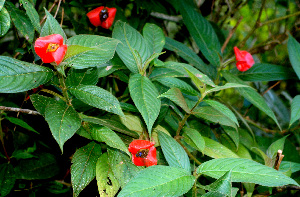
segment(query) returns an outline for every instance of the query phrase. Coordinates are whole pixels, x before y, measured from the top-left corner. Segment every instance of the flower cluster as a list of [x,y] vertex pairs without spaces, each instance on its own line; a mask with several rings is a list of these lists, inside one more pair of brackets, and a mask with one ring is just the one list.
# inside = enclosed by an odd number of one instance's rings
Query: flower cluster
[[154,144],[156,143],[145,140],[133,140],[130,144],[128,149],[131,153],[132,155],[132,159],[133,163],[137,166],[147,166],[157,165],[156,150],[156,149],[154,146]]
[[236,66],[238,70],[243,72],[246,71],[251,68],[254,64],[255,63],[253,58],[251,54],[250,53],[246,51],[242,51],[240,50],[236,47],[234,47],[234,51],[236,58]]
[[97,26],[101,26],[102,28],[109,29],[112,25],[114,21],[117,9],[115,8],[109,8],[107,7],[101,6],[95,9],[94,9],[87,13],[87,16],[92,24],[97,27]]

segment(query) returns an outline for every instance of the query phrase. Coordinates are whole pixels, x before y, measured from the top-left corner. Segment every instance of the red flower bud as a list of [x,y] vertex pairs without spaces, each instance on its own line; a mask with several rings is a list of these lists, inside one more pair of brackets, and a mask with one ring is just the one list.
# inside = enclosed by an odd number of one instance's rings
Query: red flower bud
[[130,144],[128,149],[132,154],[132,159],[133,163],[137,166],[147,166],[157,165],[156,153],[156,149],[154,146],[154,144],[156,143],[145,140],[133,140]]
[[47,36],[38,38],[35,43],[34,46],[35,51],[37,55],[41,58],[44,63],[47,63],[56,62],[57,65],[60,64],[64,57],[66,53],[67,49],[67,45],[64,45],[63,42],[63,37],[59,34],[54,34]]
[[87,13],[87,16],[92,24],[97,27],[98,26],[100,26],[106,29],[109,29],[112,25],[114,21],[117,9],[115,8],[110,8],[102,6],[95,9],[94,9]]
[[234,47],[234,51],[236,58],[237,62],[236,65],[238,70],[243,72],[246,71],[251,68],[254,64],[255,63],[253,58],[252,56],[249,52],[245,51],[241,51],[236,47]]

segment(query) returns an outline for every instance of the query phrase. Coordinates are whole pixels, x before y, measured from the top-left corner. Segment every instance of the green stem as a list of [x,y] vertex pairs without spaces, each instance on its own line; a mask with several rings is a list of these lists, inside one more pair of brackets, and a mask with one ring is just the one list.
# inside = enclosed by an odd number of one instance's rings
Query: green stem
[[198,165],[201,165],[201,163],[192,153],[191,155],[191,151],[190,153],[185,146],[181,143],[180,138],[176,138],[176,141],[180,144],[191,159],[195,161]]
[[45,92],[57,97],[66,102],[68,101],[64,98],[64,97],[57,93],[53,91],[46,89],[42,89],[39,91]]
[[271,23],[277,22],[281,20],[282,20],[295,16],[300,15],[300,11],[296,12],[292,14],[287,15],[282,17],[276,18],[265,22],[260,25],[260,27],[266,25],[267,25]]
[[64,101],[66,101],[67,105],[72,105],[71,102],[71,101],[68,94],[67,89],[65,82],[65,79],[63,75],[59,73],[58,72],[60,87],[61,89],[64,97]]

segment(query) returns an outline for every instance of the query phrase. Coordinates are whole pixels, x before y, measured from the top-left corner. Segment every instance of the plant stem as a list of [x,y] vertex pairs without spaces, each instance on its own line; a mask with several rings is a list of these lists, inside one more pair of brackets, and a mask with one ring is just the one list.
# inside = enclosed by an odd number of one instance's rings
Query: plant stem
[[300,15],[300,11],[296,12],[295,13],[280,17],[270,20],[269,20],[265,22],[260,24],[260,27],[266,25],[270,24],[271,23],[277,22],[281,20],[282,20],[295,16]]
[[59,80],[60,86],[61,89],[64,97],[64,101],[66,101],[67,105],[71,105],[69,106],[73,105],[71,103],[71,101],[68,94],[67,89],[65,82],[65,80],[64,76],[60,73],[58,73]]
[[26,109],[16,108],[10,107],[0,106],[0,110],[6,111],[10,111],[17,112],[25,113],[33,115],[42,115],[38,112],[33,110]]
[[190,158],[195,161],[198,165],[201,165],[201,163],[192,153],[191,155],[191,151],[190,153],[185,146],[181,143],[180,138],[176,138],[176,140],[184,149]]
[[42,89],[39,91],[45,92],[57,97],[66,102],[68,101],[64,98],[64,97],[57,93],[53,91],[46,89]]

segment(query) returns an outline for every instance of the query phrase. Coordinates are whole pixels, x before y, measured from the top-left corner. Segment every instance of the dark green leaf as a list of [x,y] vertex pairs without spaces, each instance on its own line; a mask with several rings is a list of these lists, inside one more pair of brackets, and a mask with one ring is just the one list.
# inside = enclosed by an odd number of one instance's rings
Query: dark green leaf
[[270,145],[267,150],[266,153],[269,158],[274,159],[276,158],[278,150],[279,150],[283,151],[284,145],[286,138],[290,135],[287,135],[277,140]]
[[66,85],[69,86],[90,85],[96,85],[98,81],[98,75],[97,68],[79,69],[75,69],[73,68],[69,70],[68,75],[66,81]]
[[4,196],[3,197],[9,194],[11,190],[14,186],[16,178],[14,170],[14,168],[12,165],[8,163],[3,163],[5,164],[0,164],[0,196]]
[[150,50],[149,50],[151,54],[156,53],[160,53],[162,50],[165,44],[165,37],[163,32],[161,28],[154,24],[146,23],[143,29],[143,36]]
[[0,37],[5,35],[8,31],[10,27],[10,17],[8,11],[7,12],[6,8],[2,8],[1,10],[0,8]]
[[294,38],[290,35],[289,34],[288,45],[288,49],[289,57],[291,64],[299,79],[300,79],[300,43]]
[[40,112],[44,117],[45,115],[45,110],[48,104],[58,102],[55,99],[36,94],[34,94],[30,96],[30,99],[32,103],[36,110]]
[[203,136],[203,138],[205,142],[205,148],[203,152],[206,155],[213,158],[238,158],[238,156],[233,152],[229,149],[223,145],[209,138]]
[[34,132],[38,134],[39,134],[37,131],[30,126],[24,121],[20,119],[12,117],[5,117],[6,119],[10,121],[10,122],[14,124],[22,127],[26,129]]
[[32,24],[38,33],[42,32],[41,31],[41,28],[40,23],[39,16],[37,12],[32,3],[27,0],[22,0],[19,2],[21,2],[26,11],[26,13],[30,20]]
[[292,102],[291,107],[291,119],[289,125],[290,126],[295,122],[300,119],[300,95],[296,95],[298,96],[295,96]]

